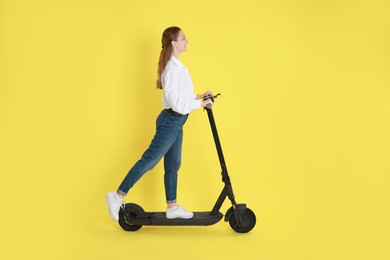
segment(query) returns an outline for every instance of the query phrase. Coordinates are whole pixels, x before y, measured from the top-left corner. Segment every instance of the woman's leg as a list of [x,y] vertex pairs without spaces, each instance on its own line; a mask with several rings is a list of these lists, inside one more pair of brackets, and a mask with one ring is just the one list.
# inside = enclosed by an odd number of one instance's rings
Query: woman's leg
[[177,191],[178,171],[180,167],[181,163],[182,144],[183,136],[183,129],[178,134],[175,141],[168,151],[164,157],[164,171],[165,169],[164,180],[166,197],[166,201],[169,207],[175,206],[176,202]]
[[[167,110],[163,110],[157,119],[156,126],[156,133],[148,149],[144,153],[139,161],[133,166],[124,179],[116,192],[110,192],[106,194],[106,198],[110,214],[113,220],[118,221],[119,217],[119,210],[123,202],[122,199],[133,185],[148,171],[153,168],[168,151],[176,140],[178,135],[187,119],[188,115],[180,117]],[[177,210],[170,212],[169,218],[180,217],[189,218],[192,213],[184,212],[181,207],[177,207]]]
[[119,187],[117,191],[119,195],[125,196],[129,190],[145,173],[153,168],[161,159],[167,152],[175,141],[178,135],[182,128],[182,124],[177,124],[175,116],[162,112],[159,116],[156,123],[157,129],[154,137],[148,149],[144,153],[139,161],[133,166],[124,179]]
[[193,212],[187,210],[180,206],[176,204],[177,192],[178,171],[180,167],[181,163],[182,144],[183,136],[183,130],[181,130],[177,136],[175,141],[168,151],[164,157],[164,171],[165,169],[164,180],[165,187],[167,206],[166,217],[169,219],[180,218],[189,219],[194,216]]

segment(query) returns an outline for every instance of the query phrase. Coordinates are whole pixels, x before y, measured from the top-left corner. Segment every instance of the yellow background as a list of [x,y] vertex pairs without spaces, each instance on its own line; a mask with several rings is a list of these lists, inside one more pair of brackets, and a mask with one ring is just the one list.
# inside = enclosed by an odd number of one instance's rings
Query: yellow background
[[[390,3],[384,0],[216,1],[107,1],[99,0],[39,1],[10,1],[0,0],[0,213],[1,259],[103,259],[153,257],[171,259],[390,259],[389,248],[390,96]],[[189,39],[188,51],[180,57],[190,71],[197,93],[209,90],[223,93],[213,109],[238,202],[245,202],[257,214],[258,224],[249,234],[236,234],[224,221],[209,227],[144,227],[136,233],[125,232],[109,217],[105,202],[105,192],[114,190],[148,145],[154,133],[155,120],[161,109],[161,92],[154,88],[162,30],[171,25],[181,26]],[[184,151],[179,183],[179,201],[190,210],[210,210],[221,189],[219,166],[206,113],[200,110],[192,112],[185,128]],[[131,190],[126,200],[138,203],[148,210],[164,210],[163,166],[161,162]],[[225,203],[222,213],[230,206]]]

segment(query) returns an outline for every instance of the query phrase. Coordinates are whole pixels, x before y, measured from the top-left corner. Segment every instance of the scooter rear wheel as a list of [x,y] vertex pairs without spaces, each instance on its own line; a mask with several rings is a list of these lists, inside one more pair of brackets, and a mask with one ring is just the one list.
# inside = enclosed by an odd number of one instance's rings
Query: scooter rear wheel
[[247,207],[245,211],[243,214],[239,216],[240,218],[240,223],[237,223],[233,213],[229,219],[229,223],[232,229],[237,232],[240,233],[246,233],[252,230],[254,227],[256,223],[256,217],[253,211],[248,208]]
[[131,219],[134,219],[138,217],[136,216],[142,215],[144,212],[143,208],[136,204],[132,203],[127,203],[124,209],[120,210],[119,215],[119,225],[126,231],[135,231],[139,230],[142,226],[143,225],[139,225],[129,224]]

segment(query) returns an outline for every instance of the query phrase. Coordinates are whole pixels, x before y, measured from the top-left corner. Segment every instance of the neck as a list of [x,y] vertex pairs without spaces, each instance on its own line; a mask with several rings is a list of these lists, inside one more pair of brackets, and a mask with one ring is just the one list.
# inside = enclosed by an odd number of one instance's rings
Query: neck
[[179,57],[180,53],[178,51],[174,50],[173,49],[172,56],[173,56],[178,59],[179,59]]

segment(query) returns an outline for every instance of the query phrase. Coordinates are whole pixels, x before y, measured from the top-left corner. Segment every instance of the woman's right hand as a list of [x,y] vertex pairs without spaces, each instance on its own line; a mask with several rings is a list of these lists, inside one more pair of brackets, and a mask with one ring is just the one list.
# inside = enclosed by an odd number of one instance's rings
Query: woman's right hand
[[212,104],[211,105],[210,109],[213,105],[213,103],[211,99],[209,99],[202,101],[201,104],[202,107],[206,107],[208,104]]

